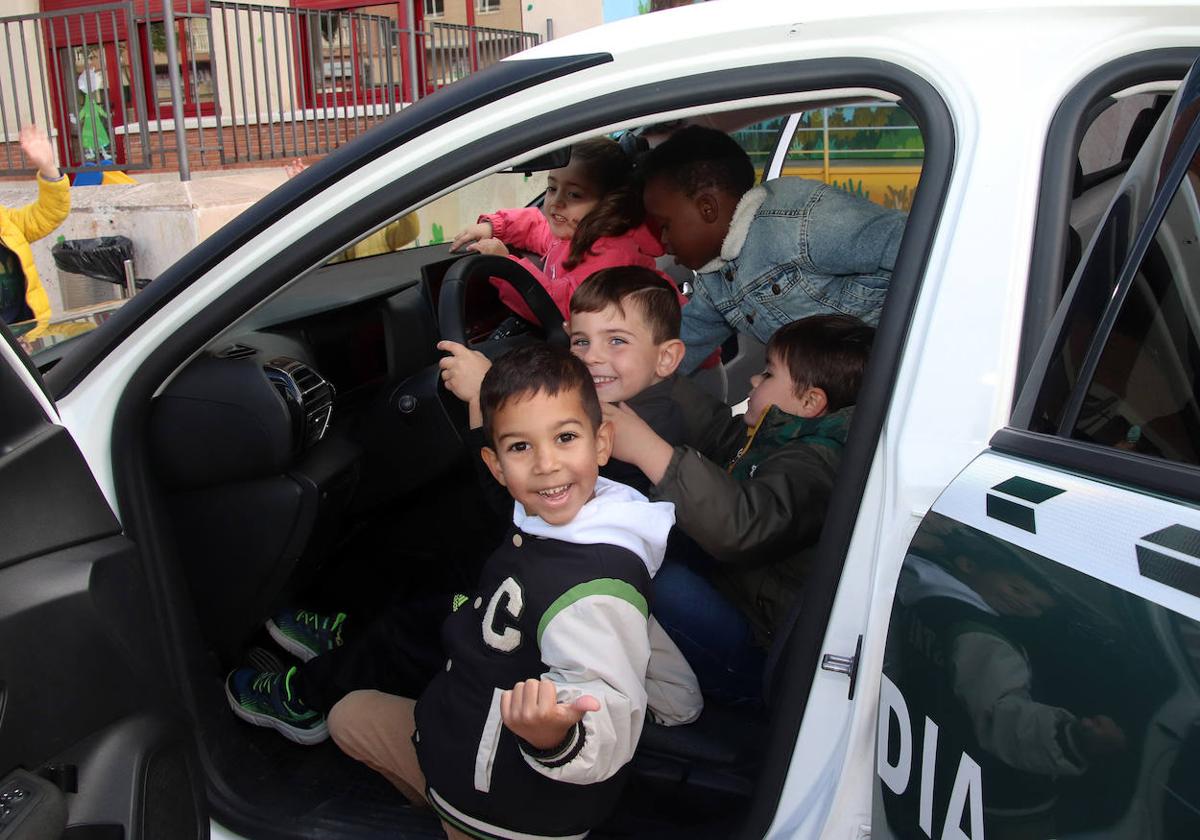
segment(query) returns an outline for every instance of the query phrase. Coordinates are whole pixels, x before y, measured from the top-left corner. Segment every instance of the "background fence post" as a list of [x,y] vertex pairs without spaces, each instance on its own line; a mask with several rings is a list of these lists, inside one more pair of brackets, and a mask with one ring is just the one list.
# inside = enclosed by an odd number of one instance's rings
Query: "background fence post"
[[177,149],[178,168],[181,181],[190,181],[190,170],[187,147],[183,96],[179,68],[179,57],[173,4],[175,0],[167,0],[163,3],[164,23],[169,79],[171,88],[172,108]]
[[[409,45],[408,56],[408,76],[411,83],[411,97],[410,104],[415,104],[423,93],[424,84],[418,79],[417,42],[417,36],[416,29],[417,23],[415,5],[414,0],[407,0],[407,13],[408,27],[407,36]],[[424,43],[424,37],[421,41],[423,49]]]

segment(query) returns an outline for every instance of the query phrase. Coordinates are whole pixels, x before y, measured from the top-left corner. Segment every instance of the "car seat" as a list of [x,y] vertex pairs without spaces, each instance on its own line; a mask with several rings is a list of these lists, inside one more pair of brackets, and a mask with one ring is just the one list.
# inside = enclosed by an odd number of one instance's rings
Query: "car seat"
[[768,650],[762,675],[764,708],[724,705],[707,699],[700,717],[691,724],[669,727],[647,720],[633,763],[633,771],[640,776],[686,784],[691,788],[715,794],[730,794],[748,799],[753,794],[770,728],[770,710],[773,706],[777,667],[803,607],[802,593],[790,609],[783,625],[787,629],[775,636]]

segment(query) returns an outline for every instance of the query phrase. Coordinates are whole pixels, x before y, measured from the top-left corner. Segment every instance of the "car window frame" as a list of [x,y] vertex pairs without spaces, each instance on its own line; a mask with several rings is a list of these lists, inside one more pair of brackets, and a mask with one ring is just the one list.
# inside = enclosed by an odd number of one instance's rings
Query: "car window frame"
[[[877,59],[826,57],[777,62],[695,74],[664,82],[634,86],[563,107],[508,127],[503,135],[478,139],[404,176],[332,217],[317,231],[234,285],[143,358],[119,397],[113,423],[112,459],[117,499],[126,526],[144,537],[149,556],[172,557],[171,543],[156,515],[154,497],[146,485],[141,432],[155,390],[182,364],[241,315],[292,280],[344,242],[442,190],[532,148],[650,114],[716,105],[739,100],[850,86],[878,89],[899,95],[916,119],[927,144],[921,187],[916,195],[893,276],[912,280],[893,285],[876,334],[875,346],[886,350],[872,355],[815,559],[808,601],[780,655],[775,716],[777,734],[765,751],[761,774],[742,829],[747,836],[764,836],[777,813],[819,663],[821,649],[865,487],[896,382],[901,353],[926,276],[952,177],[957,148],[954,122],[945,100],[929,80],[906,67]],[[314,186],[305,176],[319,176],[326,185],[335,173],[350,170],[336,154],[284,186],[289,203],[301,201]],[[186,285],[246,242],[228,237],[209,247],[203,261],[184,261],[188,273],[175,281]],[[212,803],[215,816],[239,823],[237,804],[218,795]]]
[[1095,118],[1110,104],[1112,95],[1139,85],[1181,80],[1200,53],[1196,47],[1172,47],[1137,52],[1105,64],[1086,75],[1062,100],[1052,119],[1046,138],[1035,219],[1022,328],[1013,398],[1015,404],[1025,383],[1033,376],[1035,360],[1059,307],[1063,273],[1068,253],[1068,236],[1076,163],[1084,136]]
[[[1094,330],[1079,374],[1071,387],[1063,413],[1054,433],[1032,431],[1033,414],[1053,360],[1049,349],[1059,344],[1066,319],[1060,310],[1021,391],[1008,426],[996,433],[989,444],[999,451],[1179,499],[1200,502],[1200,465],[1193,465],[1125,451],[1072,438],[1082,402],[1091,385],[1094,372],[1137,273],[1193,159],[1200,147],[1200,63],[1196,71],[1181,84],[1175,104],[1166,111],[1173,123],[1167,128],[1172,136],[1184,135],[1177,145],[1166,144],[1154,167],[1158,174],[1148,212],[1135,233],[1116,277],[1115,289]],[[1064,298],[1064,309],[1070,305],[1073,289]]]

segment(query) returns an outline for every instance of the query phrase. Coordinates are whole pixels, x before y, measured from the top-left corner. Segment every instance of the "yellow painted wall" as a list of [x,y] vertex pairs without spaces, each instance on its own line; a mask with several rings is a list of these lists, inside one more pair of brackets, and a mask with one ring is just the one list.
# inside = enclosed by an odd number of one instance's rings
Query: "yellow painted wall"
[[908,211],[922,170],[919,164],[891,165],[855,165],[836,160],[827,172],[821,165],[803,164],[786,164],[781,175],[801,177],[824,181],[865,197],[881,205]]

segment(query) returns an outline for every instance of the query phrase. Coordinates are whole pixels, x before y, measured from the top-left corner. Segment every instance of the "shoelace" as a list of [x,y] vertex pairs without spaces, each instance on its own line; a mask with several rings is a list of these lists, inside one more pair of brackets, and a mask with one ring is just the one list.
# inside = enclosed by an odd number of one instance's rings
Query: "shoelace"
[[265,694],[271,694],[276,683],[282,675],[277,673],[265,672],[255,677],[251,684],[252,690]]
[[295,619],[298,623],[306,625],[318,634],[324,631],[330,634],[335,641],[335,646],[340,646],[342,642],[341,632],[343,623],[347,617],[345,613],[339,613],[333,617],[331,624],[329,617],[323,617],[318,613],[307,610],[298,610],[295,615]]

